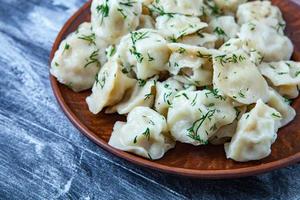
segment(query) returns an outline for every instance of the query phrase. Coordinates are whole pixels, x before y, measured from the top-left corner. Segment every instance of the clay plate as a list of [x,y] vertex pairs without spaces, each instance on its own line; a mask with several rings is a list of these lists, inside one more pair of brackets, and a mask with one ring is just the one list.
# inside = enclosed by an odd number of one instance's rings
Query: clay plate
[[[223,178],[230,178],[247,176],[266,172],[293,164],[300,161],[300,98],[294,101],[293,106],[297,111],[297,116],[295,120],[286,127],[282,128],[279,132],[277,141],[272,147],[272,154],[267,158],[260,161],[242,163],[238,163],[231,160],[227,160],[222,146],[212,146],[212,145],[196,147],[189,145],[177,143],[176,148],[170,151],[161,159],[157,161],[150,161],[134,155],[114,149],[107,144],[111,134],[114,123],[118,120],[125,120],[125,117],[117,115],[106,115],[102,113],[96,116],[89,112],[85,99],[90,93],[90,91],[79,93],[72,92],[70,89],[58,83],[55,78],[51,76],[51,82],[54,93],[62,109],[75,126],[90,139],[103,148],[117,156],[139,165],[157,170],[174,174],[192,177],[216,179]],[[300,60],[300,3],[295,0],[272,0],[273,4],[279,6],[283,13],[284,17],[287,22],[287,34],[292,40],[295,46],[294,60]],[[70,33],[76,30],[79,24],[90,19],[90,8],[91,2],[89,1],[68,20],[59,34],[54,44],[50,57],[51,61],[61,41]]]

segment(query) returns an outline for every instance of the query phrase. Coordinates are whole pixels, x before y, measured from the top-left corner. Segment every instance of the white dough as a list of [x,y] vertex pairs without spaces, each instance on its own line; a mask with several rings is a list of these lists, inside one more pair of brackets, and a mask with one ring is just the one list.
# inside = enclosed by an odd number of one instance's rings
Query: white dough
[[195,33],[200,30],[208,26],[207,23],[201,22],[199,18],[190,16],[186,16],[177,14],[170,17],[166,15],[160,16],[156,18],[156,29],[163,35],[167,38],[172,38],[177,39],[182,37],[188,35]]
[[267,25],[261,22],[253,21],[242,25],[239,35],[240,39],[244,41],[250,49],[255,49],[260,52],[261,52],[264,57],[264,62],[270,62],[284,60],[288,60],[291,58],[293,51],[293,45],[291,41],[288,37],[284,36],[279,33],[274,29]]
[[121,72],[121,67],[119,63],[115,61],[108,61],[102,68],[97,76],[97,80],[94,84],[92,91],[92,94],[88,97],[86,99],[89,109],[92,113],[97,114],[102,111],[103,107],[114,105],[121,101],[126,92],[134,86],[136,82],[136,80],[129,78]]
[[163,71],[167,71],[167,64],[169,59],[170,53],[166,40],[154,30],[150,29],[141,29],[131,33],[127,36],[123,37],[117,49],[117,52],[114,59],[119,59],[123,66],[129,71],[134,71],[138,79],[146,79],[158,74]]
[[56,77],[59,82],[66,85],[76,92],[79,92],[91,88],[95,80],[95,77],[100,68],[100,62],[97,57],[100,55],[100,50],[96,47],[95,42],[95,35],[91,32],[91,23],[83,23],[78,29],[77,31],[71,34],[64,40],[61,43],[58,50],[57,50],[51,63],[51,67],[50,71],[52,75]]
[[139,80],[136,84],[134,88],[126,94],[122,101],[106,110],[106,113],[111,113],[116,112],[119,114],[126,114],[130,112],[136,107],[141,106],[148,107],[152,107],[154,103],[156,91],[155,87],[157,81],[157,77],[155,77],[147,81],[143,80]]
[[281,116],[279,112],[272,108],[266,105],[260,100],[258,100],[255,107],[248,113],[245,113],[239,121],[236,132],[232,139],[230,143],[225,143],[225,149],[227,158],[230,158],[236,161],[243,162],[254,160],[259,160],[268,156],[271,152],[271,146],[275,141],[277,137],[277,131],[280,124]]
[[272,6],[270,1],[253,1],[240,5],[238,8],[236,15],[237,15],[238,23],[242,25],[243,24],[253,21],[259,21],[266,24],[267,25],[272,27],[278,31],[278,32],[283,33],[283,29],[285,28],[285,23],[282,17],[281,11],[280,11],[278,7],[274,6]]
[[161,158],[168,150],[175,147],[175,143],[172,139],[168,132],[168,128],[167,126],[166,119],[158,113],[151,109],[146,107],[137,107],[130,112],[127,118],[127,122],[117,122],[114,127],[111,137],[108,144],[113,147],[121,150],[133,153],[152,160],[156,160]]
[[235,13],[239,5],[244,3],[248,1],[246,0],[212,0],[215,2],[219,9],[226,13]]
[[216,35],[207,33],[199,33],[199,32],[194,34],[185,36],[179,39],[178,42],[185,44],[190,45],[196,46],[203,47],[210,49],[213,49],[215,46],[216,42],[218,39],[218,37]]
[[239,26],[235,21],[234,17],[232,16],[221,16],[213,19],[209,24],[209,30],[221,39],[225,41],[225,42],[231,38],[233,38],[237,37],[237,33],[239,32]]
[[172,52],[171,57],[170,55],[169,65],[168,69],[171,74],[175,75],[179,75],[181,81],[188,84],[192,84],[198,86],[206,86],[212,84],[212,62],[211,60],[213,55],[220,53],[216,50],[210,49],[203,47],[199,47],[195,46],[176,43],[169,43],[168,46]]
[[138,27],[139,23],[139,19],[142,12],[142,5],[140,1],[129,1],[129,4],[125,1],[119,0],[93,0],[91,7],[91,21],[93,29],[97,37],[103,38],[108,42],[112,44],[116,44],[120,39],[123,35],[125,35],[131,31],[133,31]]
[[179,0],[181,1],[175,0],[160,0],[158,1],[154,1],[153,5],[150,6],[150,10],[156,14],[160,14],[162,9],[165,13],[171,14],[176,13],[177,13],[185,15],[199,16],[203,15],[203,7],[204,5],[203,0]]
[[267,77],[270,80],[274,86],[289,85],[296,85],[300,84],[300,63],[292,61],[279,61],[281,62],[277,62],[263,63],[260,65],[258,67],[263,76]]
[[266,81],[260,73],[254,63],[251,62],[249,57],[244,51],[240,50],[234,53],[226,54],[218,56],[214,56],[213,62],[214,60],[213,68],[214,66],[213,82],[215,87],[220,89],[223,93],[240,103],[248,105],[254,103],[259,99],[268,100],[268,85]]
[[233,122],[236,117],[236,113],[233,107],[226,97],[225,97],[218,92],[218,90],[203,90],[201,91],[184,91],[180,92],[174,97],[172,105],[169,109],[167,120],[170,131],[173,137],[178,141],[195,145],[196,146],[206,144],[208,143],[208,139],[221,127],[229,124]]
[[267,103],[269,106],[275,109],[281,114],[282,118],[283,119],[279,122],[281,123],[280,127],[282,127],[286,125],[292,121],[295,118],[296,114],[295,110],[289,104],[289,102],[274,90],[271,88],[270,87],[269,94],[270,94]]

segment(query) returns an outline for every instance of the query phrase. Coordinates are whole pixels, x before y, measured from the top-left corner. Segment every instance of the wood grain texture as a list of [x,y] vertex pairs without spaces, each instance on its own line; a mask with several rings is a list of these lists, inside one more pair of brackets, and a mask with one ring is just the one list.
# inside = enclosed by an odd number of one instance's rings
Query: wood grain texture
[[[210,145],[197,147],[187,144],[177,143],[176,147],[168,152],[163,158],[157,161],[150,161],[128,153],[116,150],[107,144],[109,139],[115,122],[121,119],[124,121],[124,117],[117,115],[108,115],[101,113],[98,115],[94,115],[89,111],[85,100],[88,95],[90,95],[90,91],[79,93],[75,93],[68,88],[58,83],[54,77],[51,77],[52,85],[56,96],[65,113],[78,128],[91,139],[102,147],[116,155],[138,164],[155,169],[180,175],[204,178],[227,178],[247,176],[268,171],[292,164],[300,160],[300,115],[296,116],[295,120],[287,126],[281,129],[279,132],[277,140],[272,146],[272,154],[268,157],[262,160],[244,163],[239,163],[232,160],[226,159],[223,145],[216,146]],[[300,7],[290,1],[274,1],[272,2],[280,7],[287,22],[287,34],[293,41],[295,48],[294,60],[296,60],[299,53],[300,44],[298,31],[300,31],[299,19],[300,17]],[[62,39],[66,37],[71,32],[75,31],[82,22],[90,20],[90,3],[87,3],[74,15],[70,19],[65,25],[56,40],[50,57],[52,58]],[[294,101],[293,105],[299,114],[300,110],[300,99]]]
[[115,156],[100,148],[80,133],[69,121],[62,112],[57,104],[49,83],[48,59],[53,42],[63,24],[85,1],[81,0],[29,0],[25,1],[17,0],[0,0],[0,121],[0,199],[80,199],[84,200],[95,199],[150,199],[257,199],[299,199],[300,192],[300,165],[295,165],[263,175],[231,180],[197,180],[175,176],[139,167]]

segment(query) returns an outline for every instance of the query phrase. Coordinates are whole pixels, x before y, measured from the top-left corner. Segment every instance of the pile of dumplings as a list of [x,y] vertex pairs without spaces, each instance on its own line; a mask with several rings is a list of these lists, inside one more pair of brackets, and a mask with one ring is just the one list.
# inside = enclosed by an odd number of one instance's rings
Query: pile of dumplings
[[92,94],[85,99],[91,113],[96,114],[101,112],[127,115],[127,122],[116,122],[109,143],[113,147],[153,160],[162,158],[167,151],[175,147],[176,141],[196,146],[209,144],[224,145],[227,158],[240,162],[263,159],[271,154],[271,145],[276,141],[278,129],[286,125],[295,118],[296,112],[290,105],[291,101],[299,95],[298,85],[300,84],[300,64],[290,60],[293,52],[293,46],[289,38],[283,34],[286,24],[278,7],[272,5],[270,1],[222,0],[93,0],[91,7],[91,22],[82,23],[77,30],[62,41],[51,63],[51,73],[60,82],[76,92],[92,89]]

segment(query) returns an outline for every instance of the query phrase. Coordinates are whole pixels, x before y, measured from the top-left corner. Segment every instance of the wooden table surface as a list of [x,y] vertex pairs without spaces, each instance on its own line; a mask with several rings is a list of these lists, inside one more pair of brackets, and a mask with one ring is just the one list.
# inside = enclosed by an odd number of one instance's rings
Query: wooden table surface
[[170,175],[139,167],[116,157],[95,145],[79,132],[68,120],[58,106],[49,83],[48,59],[52,44],[58,32],[64,23],[85,1],[78,0],[0,0],[0,199],[98,199],[163,199],[274,199],[300,199],[300,164],[259,176],[230,180],[198,180]]

